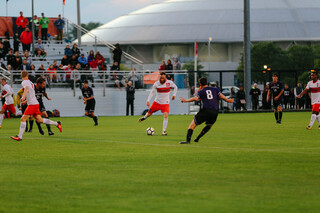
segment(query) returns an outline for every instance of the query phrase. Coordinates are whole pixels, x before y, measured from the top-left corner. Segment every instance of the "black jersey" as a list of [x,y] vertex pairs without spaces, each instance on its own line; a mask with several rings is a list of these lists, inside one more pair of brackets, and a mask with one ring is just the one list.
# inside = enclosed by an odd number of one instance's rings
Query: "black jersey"
[[[89,86],[86,90],[83,86],[82,90],[82,94],[84,98],[89,98],[94,96],[93,89],[90,87]],[[93,99],[87,101],[88,104],[88,102],[92,102],[94,101],[94,97]]]
[[[276,83],[272,82],[269,83],[269,87],[272,95],[273,97],[274,98],[280,94],[280,92],[284,90],[284,86],[283,86],[282,82],[278,81]],[[283,96],[282,94],[279,99],[280,100],[282,100]]]
[[46,88],[45,87],[37,89],[36,85],[34,88],[35,88],[35,95],[39,103],[43,103],[43,97],[46,92]]

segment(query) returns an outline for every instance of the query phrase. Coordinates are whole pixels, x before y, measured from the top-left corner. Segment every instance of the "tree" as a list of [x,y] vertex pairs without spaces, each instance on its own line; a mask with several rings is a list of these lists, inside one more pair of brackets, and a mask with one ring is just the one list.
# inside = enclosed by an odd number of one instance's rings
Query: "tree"
[[314,64],[316,57],[315,53],[314,48],[304,45],[293,45],[295,46],[291,46],[287,51],[288,56],[290,64],[288,65],[289,69],[303,72],[303,71],[310,70],[314,68]]
[[[89,31],[90,31],[102,25],[102,23],[98,22],[90,22],[86,24],[82,23],[81,26],[82,27]],[[73,40],[77,39],[77,28],[73,27],[70,32],[69,35],[71,38],[69,39]]]
[[[182,66],[182,70],[194,71],[194,61],[191,61],[186,63]],[[190,72],[189,75],[189,80],[188,78],[190,86],[193,86],[194,84],[194,72]],[[198,62],[200,62],[198,59],[197,67],[197,71],[201,71],[202,68],[203,70],[203,66]],[[205,73],[199,72],[198,75],[199,78],[205,76]]]

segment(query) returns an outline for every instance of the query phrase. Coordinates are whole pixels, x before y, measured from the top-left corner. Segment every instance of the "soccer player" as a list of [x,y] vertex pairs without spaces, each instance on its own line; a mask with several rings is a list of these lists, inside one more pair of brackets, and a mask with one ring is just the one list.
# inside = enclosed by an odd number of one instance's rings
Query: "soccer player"
[[[27,103],[26,102],[22,103],[21,104],[21,100],[24,90],[24,88],[21,88],[18,92],[16,98],[16,103],[19,110],[21,110],[21,111],[23,115],[27,107]],[[34,120],[31,116],[29,119],[29,129],[28,126],[28,122],[26,122],[26,125],[25,132],[32,132]]]
[[84,104],[86,104],[85,111],[85,115],[92,118],[94,121],[96,127],[98,124],[98,120],[97,116],[95,116],[94,112],[95,108],[95,104],[96,104],[94,96],[93,90],[90,86],[89,88],[88,81],[86,80],[84,80],[83,85],[82,92]]
[[216,121],[218,116],[219,110],[219,97],[227,102],[232,103],[235,101],[232,99],[228,99],[220,92],[219,88],[213,87],[208,86],[207,78],[199,78],[200,87],[196,96],[187,100],[182,97],[180,99],[182,103],[191,102],[195,101],[200,100],[202,101],[203,105],[202,109],[196,114],[190,124],[187,132],[186,141],[180,142],[180,144],[189,144],[193,133],[193,131],[196,127],[206,121],[206,125],[198,136],[194,140],[194,142],[198,142],[202,136],[204,136],[211,128]]
[[284,87],[282,83],[278,79],[278,74],[274,73],[272,77],[273,81],[269,83],[269,90],[267,96],[267,102],[269,102],[271,93],[272,93],[273,101],[274,112],[276,121],[276,123],[281,124],[282,118],[282,111],[283,99]]
[[55,125],[60,131],[61,133],[62,129],[60,120],[59,122],[52,121],[46,118],[41,118],[41,113],[39,109],[39,103],[36,98],[35,94],[34,85],[28,78],[28,71],[25,70],[21,72],[22,84],[24,91],[21,99],[21,103],[27,102],[28,106],[23,115],[21,119],[20,129],[19,131],[19,135],[15,136],[11,136],[12,139],[17,141],[21,141],[26,127],[26,122],[28,118],[32,116],[35,117],[36,121],[39,123],[43,123],[51,125]]
[[[151,108],[149,110],[145,115],[138,120],[138,122],[142,122],[143,121],[149,117],[155,112],[159,110],[163,113],[163,128],[162,135],[164,136],[168,135],[166,131],[168,123],[169,105],[170,99],[169,101],[170,92],[171,88],[174,88],[173,97],[172,95],[172,100],[174,100],[177,92],[177,86],[171,80],[167,80],[166,73],[161,71],[160,75],[160,79],[156,82],[155,82],[147,100],[147,101],[146,105]],[[153,103],[150,107],[150,101],[156,90],[157,94],[155,99]]]
[[300,98],[305,94],[310,91],[311,92],[312,108],[312,114],[309,125],[305,128],[308,130],[311,130],[314,123],[317,118],[319,125],[318,129],[320,130],[320,117],[319,113],[320,103],[320,81],[318,78],[318,74],[314,71],[312,71],[311,74],[311,81],[309,81],[304,91],[303,91],[296,97],[299,98]]
[[[36,80],[35,93],[36,97],[38,102],[39,102],[39,109],[42,114],[42,117],[47,118],[48,118],[47,112],[43,102],[43,96],[47,98],[47,100],[51,100],[53,99],[49,98],[46,92],[46,87],[45,89],[46,83],[44,78],[40,77]],[[48,135],[50,136],[55,134],[51,131],[51,128],[49,124],[46,124],[48,131]],[[41,127],[40,123],[37,122],[37,124],[40,134],[44,135],[44,133]]]
[[14,101],[12,95],[14,94],[13,90],[9,84],[8,85],[5,78],[1,78],[2,92],[2,96],[1,94],[0,98],[5,98],[5,102],[1,110],[0,111],[0,129],[4,116],[4,114],[7,110],[15,116],[16,112],[16,110],[14,106]]

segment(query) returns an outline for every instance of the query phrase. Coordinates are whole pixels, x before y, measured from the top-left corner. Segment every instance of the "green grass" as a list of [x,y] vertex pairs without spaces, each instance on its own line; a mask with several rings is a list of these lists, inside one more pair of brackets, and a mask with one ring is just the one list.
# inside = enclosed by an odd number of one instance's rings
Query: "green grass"
[[[320,132],[317,128],[317,121],[312,131],[304,130],[312,113],[284,113],[283,124],[276,126],[273,113],[261,113],[259,114],[220,114],[214,128],[197,144],[181,145],[177,142],[184,140],[187,128],[193,116],[169,116],[168,137],[161,136],[162,116],[153,116],[139,125],[137,121],[138,117],[100,117],[100,125],[94,128],[92,119],[86,118],[61,118],[64,131],[60,134],[54,126],[55,136],[42,136],[34,129],[33,133],[25,133],[22,143],[13,141],[8,137],[17,134],[20,123],[18,119],[5,119],[0,130],[0,212],[149,212],[301,212],[320,212]],[[145,136],[145,129],[150,126],[156,129],[156,136]],[[194,136],[198,135],[203,125],[195,130]]]

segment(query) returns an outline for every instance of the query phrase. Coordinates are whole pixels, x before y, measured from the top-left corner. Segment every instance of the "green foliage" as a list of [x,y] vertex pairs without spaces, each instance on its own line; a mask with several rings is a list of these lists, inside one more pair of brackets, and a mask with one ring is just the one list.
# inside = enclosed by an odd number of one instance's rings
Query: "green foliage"
[[308,71],[306,71],[302,73],[298,78],[298,82],[303,83],[308,83],[306,82],[310,81],[310,72]]
[[123,71],[131,71],[131,69],[123,64],[120,64],[120,70]]
[[[94,29],[102,25],[102,23],[98,22],[90,22],[86,24],[82,23],[81,26],[87,30],[89,31]],[[71,40],[73,40],[77,39],[77,28],[74,27],[70,30],[69,35]]]
[[[182,70],[194,71],[194,61],[193,61],[185,63],[182,67]],[[195,73],[191,72],[189,74],[189,80],[188,78],[190,86],[194,86],[194,74]],[[197,66],[197,71],[201,71],[203,68],[202,64],[201,66],[199,59],[198,61]],[[201,72],[198,73],[198,78],[205,77],[206,75],[205,73]]]
[[287,64],[288,68],[292,70],[303,71],[310,70],[314,68],[315,53],[314,52],[312,47],[308,46],[298,45],[293,45],[295,46],[291,46],[287,51],[288,56],[289,60],[289,64]]

